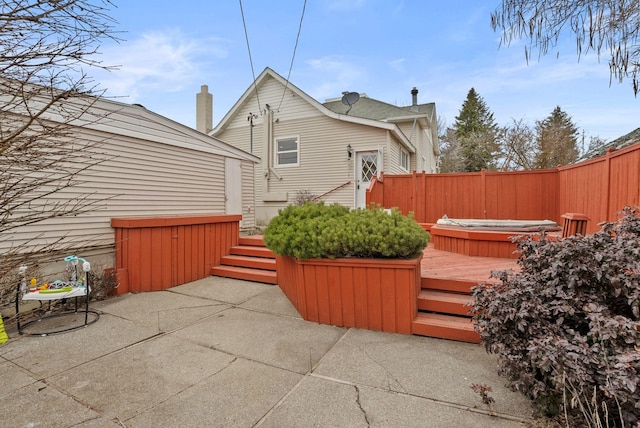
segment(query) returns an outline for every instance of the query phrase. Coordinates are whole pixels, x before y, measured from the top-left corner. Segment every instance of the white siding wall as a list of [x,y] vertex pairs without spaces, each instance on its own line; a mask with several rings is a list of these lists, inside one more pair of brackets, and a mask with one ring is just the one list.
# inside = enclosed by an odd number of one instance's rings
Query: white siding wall
[[437,173],[437,160],[435,152],[436,152],[438,142],[433,140],[431,132],[428,128],[421,133],[425,141],[425,155],[426,161],[423,169],[428,173]]
[[[436,159],[434,151],[434,146],[431,137],[431,132],[429,128],[425,128],[421,123],[421,121],[417,121],[414,128],[413,121],[397,124],[402,131],[412,142],[416,148],[416,154],[411,154],[410,165],[410,172],[416,171],[420,172],[424,170],[428,173],[436,173]],[[424,157],[424,162],[421,158]]]
[[[110,226],[111,217],[127,217],[224,213],[225,209],[224,190],[224,156],[142,140],[111,135],[102,144],[102,150],[113,157],[82,173],[78,178],[83,184],[62,191],[51,197],[50,201],[72,199],[80,194],[92,194],[93,200],[101,200],[98,210],[71,218],[60,218],[43,221],[5,234],[0,244],[0,251],[5,251],[28,240],[33,240],[37,243],[50,242],[64,235],[67,242],[73,242],[85,246],[113,248],[114,231]],[[88,138],[103,140],[106,136],[93,133]],[[246,191],[246,204],[250,203],[251,193]],[[245,169],[252,174],[252,165],[245,165]]]
[[[266,166],[263,155],[264,143],[264,117],[253,122],[257,125],[253,128],[254,154],[263,157],[263,162],[255,167],[256,221],[260,224],[266,224],[279,210],[295,200],[298,191],[308,191],[317,196],[327,194],[320,199],[328,203],[339,203],[352,208],[355,204],[355,188],[353,184],[355,177],[355,151],[376,150],[380,147],[384,147],[387,153],[387,131],[375,128],[343,122],[326,116],[297,96],[287,94],[278,113],[274,111],[273,122],[273,139],[286,136],[299,136],[299,167],[274,167],[268,182],[265,178]],[[249,151],[249,124],[247,120],[249,108],[245,107],[225,129],[215,137],[246,151]],[[273,86],[266,85],[271,90],[260,93],[260,101],[276,108],[279,104],[283,86],[272,80]],[[287,193],[287,201],[273,202],[264,202],[264,195],[264,193]],[[347,144],[351,144],[354,155],[350,161],[347,154]],[[247,102],[248,106],[256,106],[257,101],[253,98]]]
[[[375,150],[386,144],[386,131],[339,121],[325,116],[321,116],[312,119],[302,120],[282,120],[274,125],[274,137],[293,135],[300,135],[300,167],[291,167],[273,168],[282,179],[272,176],[268,189],[273,192],[289,192],[289,202],[294,201],[297,191],[308,190],[316,196],[331,192],[321,199],[330,202],[337,202],[350,207],[354,206],[355,151]],[[350,143],[354,154],[350,160],[347,154],[347,147]],[[342,185],[347,185],[337,190],[331,191]]]
[[250,229],[256,227],[255,208],[255,192],[253,182],[254,184],[254,162],[248,161],[242,161],[242,188],[243,218],[243,228]]
[[[368,126],[358,125],[330,118],[289,89],[284,90],[284,85],[268,75],[258,88],[260,107],[256,95],[248,97],[221,131],[214,135],[229,144],[261,158],[262,162],[256,166],[254,175],[255,181],[256,221],[261,225],[277,214],[279,209],[294,201],[298,191],[308,191],[315,195],[322,195],[328,192],[322,199],[329,203],[336,202],[351,207],[355,204],[355,152],[384,149],[383,171],[388,174],[404,174],[408,172],[399,167],[400,142],[388,131]],[[280,137],[299,136],[300,166],[268,169],[265,147],[266,143],[266,103],[273,113],[272,141]],[[436,165],[433,150],[420,122],[407,121],[398,125],[402,131],[416,147],[417,153],[410,153],[409,172],[424,169],[428,172],[433,172],[429,165]],[[265,194],[287,194],[287,200],[275,202],[265,201]],[[250,135],[248,118],[250,114],[258,115],[253,121],[253,150],[250,150]],[[351,144],[354,155],[349,161],[346,146]],[[273,168],[273,151],[268,156]]]

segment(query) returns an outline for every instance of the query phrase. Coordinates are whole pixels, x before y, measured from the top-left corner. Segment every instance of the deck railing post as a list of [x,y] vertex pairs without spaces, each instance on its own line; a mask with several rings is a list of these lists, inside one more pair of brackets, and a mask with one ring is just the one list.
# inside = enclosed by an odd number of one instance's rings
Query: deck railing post
[[587,225],[589,219],[586,214],[578,213],[566,213],[561,216],[564,220],[563,225],[562,237],[564,238],[570,236],[577,235],[578,234],[584,236],[586,235]]

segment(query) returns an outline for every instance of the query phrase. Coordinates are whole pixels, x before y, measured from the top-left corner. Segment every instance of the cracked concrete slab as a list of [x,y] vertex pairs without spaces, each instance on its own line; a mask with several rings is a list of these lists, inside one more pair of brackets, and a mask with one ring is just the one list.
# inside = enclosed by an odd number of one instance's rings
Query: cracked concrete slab
[[285,370],[238,358],[218,373],[187,389],[169,399],[126,421],[126,427],[145,427],[154,428],[159,426],[174,427],[188,427],[203,426],[203,421],[206,420],[206,426],[217,427],[251,427],[298,383],[303,376]]
[[415,396],[358,385],[348,384],[317,377],[312,375],[307,377],[258,425],[262,428],[270,428],[306,426],[339,427],[385,427],[422,428],[463,427],[486,428],[524,428],[524,424],[518,421],[488,415]]
[[472,384],[487,384],[494,390],[490,394],[496,401],[494,406],[496,411],[517,417],[530,418],[532,411],[529,400],[505,387],[506,380],[497,374],[497,367],[495,359],[486,353],[482,346],[458,342],[422,337],[351,329],[329,352],[313,373],[336,379],[386,390],[395,391],[470,407],[482,404],[479,396],[471,388]]
[[234,305],[238,305],[256,296],[269,289],[275,287],[272,285],[239,280],[230,278],[216,277],[211,276],[192,282],[169,289],[176,293],[228,303]]
[[334,382],[312,377],[306,377],[258,426],[262,428],[303,427],[368,427],[367,416],[358,402],[359,391],[357,386]]
[[[166,426],[261,426],[265,427],[312,426],[494,427],[507,428],[519,426],[518,417],[529,417],[530,401],[504,388],[505,380],[497,376],[495,360],[481,346],[426,338],[328,326],[305,321],[296,314],[280,290],[270,285],[209,278],[162,292],[130,294],[91,305],[102,312],[99,322],[79,330],[47,337],[20,337],[10,332],[10,341],[0,347],[0,416],[2,426],[76,426],[88,428]],[[470,389],[473,383],[488,384],[494,391],[496,418],[487,415],[479,396]]]
[[169,335],[165,335],[136,345],[87,363],[77,368],[59,374],[50,378],[49,383],[67,391],[79,400],[111,418],[128,419],[146,410],[151,408],[222,370],[234,360],[233,356],[212,350]]
[[10,346],[0,346],[0,355],[33,373],[38,376],[50,376],[67,370],[132,344],[151,337],[157,334],[157,329],[141,326],[131,321],[107,314],[103,314],[97,322],[81,329],[72,332],[42,337],[38,336],[22,337],[18,340],[12,342]]
[[0,387],[0,401],[6,397],[10,400],[10,396],[15,391],[37,381],[37,379],[32,376],[25,370],[13,363],[4,359],[0,359],[0,379],[2,379],[2,387]]
[[455,427],[492,428],[524,428],[526,425],[519,421],[507,419],[497,416],[491,416],[484,413],[478,413],[470,409],[459,408],[409,395],[365,387],[360,387],[360,400],[363,410],[366,414],[371,427],[375,427],[432,428]]
[[293,305],[284,294],[278,286],[271,286],[258,295],[254,296],[243,303],[238,307],[276,314],[301,319],[301,316]]
[[11,399],[3,398],[0,402],[1,425],[5,427],[32,427],[43,426],[54,428],[60,427],[65,428],[101,418],[101,415],[79,402],[70,398],[62,392],[44,382],[35,382],[12,392]]
[[92,308],[147,326],[155,328],[159,332],[172,331],[186,326],[212,315],[229,307],[229,305],[203,298],[189,296],[168,291],[151,292],[121,296],[96,303]]
[[278,316],[236,308],[232,308],[172,334],[209,347],[277,367],[301,373],[309,372],[344,333],[346,329],[307,322],[302,320]]

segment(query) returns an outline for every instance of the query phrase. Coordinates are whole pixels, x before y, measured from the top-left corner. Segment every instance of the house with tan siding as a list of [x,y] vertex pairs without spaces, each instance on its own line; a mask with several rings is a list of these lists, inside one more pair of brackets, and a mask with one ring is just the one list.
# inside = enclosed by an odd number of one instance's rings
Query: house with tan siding
[[417,88],[411,91],[413,102],[411,106],[399,107],[370,98],[363,94],[350,94],[345,102],[340,98],[320,103],[272,70],[267,67],[243,94],[214,129],[210,129],[212,101],[206,85],[197,96],[197,129],[260,158],[255,170],[256,218],[259,224],[265,224],[282,208],[294,202],[298,195],[309,194],[328,203],[339,203],[352,208],[365,206],[365,192],[372,178],[383,172],[393,174],[409,173],[415,170],[437,173],[438,146],[435,103],[417,104]]
[[[38,199],[39,206],[72,200],[84,194],[97,202],[92,210],[72,217],[67,216],[47,219],[2,233],[0,241],[0,254],[22,248],[42,248],[57,240],[72,254],[76,252],[94,261],[99,259],[104,267],[113,266],[115,246],[114,230],[111,226],[112,218],[233,214],[242,214],[241,227],[252,228],[255,224],[254,189],[254,168],[259,158],[225,143],[219,139],[202,133],[141,107],[105,99],[90,99],[89,110],[71,124],[68,140],[80,145],[84,142],[95,144],[97,156],[104,158],[79,173],[74,179],[75,184]],[[52,109],[47,120],[53,123],[58,119]],[[82,99],[74,98],[68,103],[83,103]]]

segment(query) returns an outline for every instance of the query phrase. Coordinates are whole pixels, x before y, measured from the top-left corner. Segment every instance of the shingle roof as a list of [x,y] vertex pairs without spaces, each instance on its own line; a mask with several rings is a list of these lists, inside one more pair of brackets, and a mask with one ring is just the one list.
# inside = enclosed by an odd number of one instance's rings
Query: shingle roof
[[432,115],[435,103],[419,104],[414,106],[400,107],[370,98],[362,94],[359,100],[352,105],[350,110],[348,105],[343,104],[340,99],[324,102],[323,106],[335,113],[342,114],[347,114],[350,116],[382,121],[402,117]]
[[[386,121],[363,116],[349,114],[348,116],[344,114],[346,110],[332,110],[311,97],[268,67],[266,67],[253,84],[248,88],[217,125],[214,129],[209,132],[209,135],[214,136],[220,135],[226,127],[233,119],[250,96],[260,89],[267,79],[273,79],[290,89],[304,100],[324,114],[338,120],[368,126],[384,129],[392,132],[411,153],[415,153],[416,149],[410,140],[392,120]],[[374,103],[382,104],[405,113],[398,115],[391,115],[396,118],[408,116],[407,110],[402,108],[398,107],[375,100],[370,100]],[[430,107],[422,107],[418,106],[418,110],[423,109],[430,109],[431,112],[428,117],[431,121],[435,109],[435,105],[424,104]],[[416,117],[421,118],[428,115],[421,111]],[[338,105],[346,107],[342,103],[338,99]]]
[[609,148],[620,149],[632,145],[632,144],[640,142],[640,128],[638,128],[633,131],[609,142],[597,148],[586,153],[582,158],[584,160],[593,158],[604,155]]

